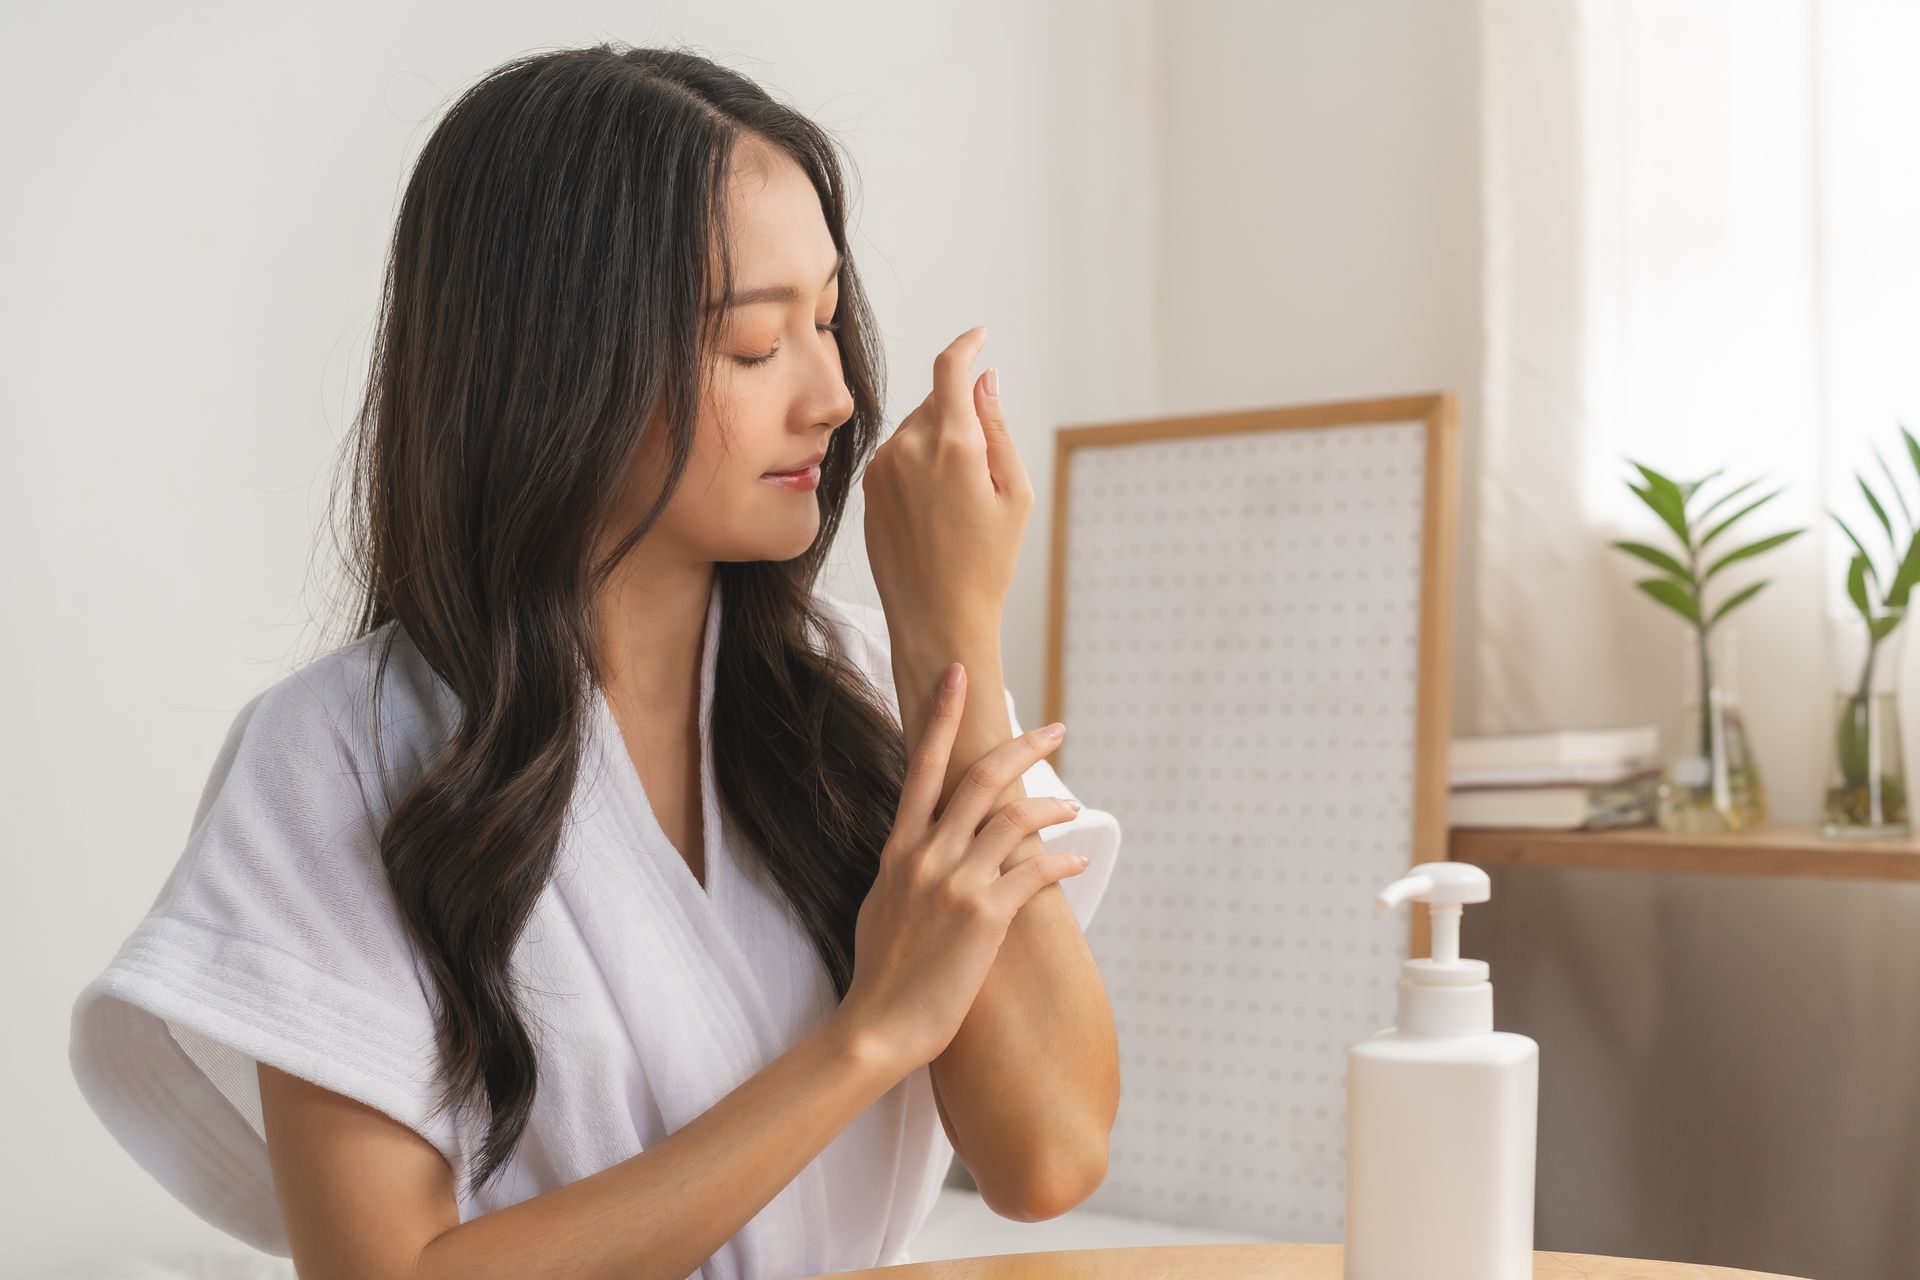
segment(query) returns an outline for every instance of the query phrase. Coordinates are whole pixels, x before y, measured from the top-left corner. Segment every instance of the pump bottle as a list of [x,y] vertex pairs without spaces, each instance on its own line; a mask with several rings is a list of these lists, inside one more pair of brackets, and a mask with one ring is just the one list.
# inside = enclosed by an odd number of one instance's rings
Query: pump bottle
[[1376,905],[1388,910],[1409,899],[1429,905],[1433,956],[1406,960],[1397,987],[1396,1024],[1351,1047],[1348,1058],[1346,1194],[1344,1280],[1530,1280],[1533,1274],[1533,1219],[1537,1116],[1538,1046],[1529,1036],[1494,1031],[1488,964],[1458,955],[1462,904],[1488,901],[1491,883],[1483,869],[1461,862],[1429,861],[1418,864],[1379,893]]

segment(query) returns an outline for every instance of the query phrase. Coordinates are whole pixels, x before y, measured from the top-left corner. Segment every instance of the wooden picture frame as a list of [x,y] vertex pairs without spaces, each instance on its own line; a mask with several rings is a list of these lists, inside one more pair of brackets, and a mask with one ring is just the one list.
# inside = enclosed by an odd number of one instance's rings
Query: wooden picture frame
[[[1404,850],[1374,839],[1365,872],[1334,888],[1319,883],[1332,840],[1320,839],[1312,889],[1304,884],[1283,889],[1274,880],[1286,880],[1277,860],[1256,890],[1248,881],[1263,879],[1245,847],[1286,824],[1262,817],[1232,834],[1236,849],[1208,858],[1205,849],[1181,857],[1197,856],[1191,870],[1198,876],[1235,876],[1238,886],[1215,881],[1196,886],[1225,894],[1196,910],[1193,895],[1175,894],[1165,919],[1213,942],[1217,922],[1223,935],[1237,930],[1253,945],[1274,932],[1222,913],[1298,900],[1308,892],[1340,905],[1353,921],[1316,943],[1378,931],[1352,904],[1376,911],[1369,902],[1389,859],[1406,854],[1392,875],[1413,861],[1447,857],[1447,743],[1450,736],[1453,598],[1458,537],[1459,412],[1456,399],[1446,392],[1370,400],[1341,401],[1186,417],[1079,425],[1058,430],[1055,448],[1045,657],[1045,718],[1079,727],[1079,767],[1073,758],[1075,733],[1055,753],[1053,764],[1089,802],[1116,812],[1127,830],[1129,802],[1187,762],[1188,753],[1167,742],[1141,743],[1128,754],[1114,745],[1124,732],[1129,710],[1120,704],[1137,695],[1135,688],[1099,697],[1083,690],[1089,705],[1074,706],[1069,655],[1081,651],[1083,665],[1097,666],[1095,654],[1112,654],[1125,644],[1132,656],[1100,658],[1108,668],[1090,679],[1135,682],[1164,730],[1170,705],[1198,688],[1198,677],[1224,679],[1224,664],[1237,662],[1235,680],[1273,678],[1256,700],[1265,709],[1282,701],[1274,687],[1289,677],[1288,660],[1281,652],[1288,625],[1299,629],[1297,654],[1318,650],[1312,661],[1326,664],[1343,635],[1367,636],[1379,651],[1355,652],[1338,660],[1351,668],[1344,673],[1364,693],[1377,668],[1394,667],[1394,690],[1404,689],[1405,699],[1354,696],[1373,705],[1370,741],[1405,742],[1411,759],[1401,759],[1410,780]],[[1269,1201],[1243,1195],[1236,1206],[1219,1204],[1232,1178],[1190,1188],[1205,1207],[1157,1202],[1141,1186],[1130,1195],[1123,1185],[1106,1202],[1112,1212],[1144,1212],[1161,1203],[1162,1218],[1254,1233],[1284,1233],[1286,1239],[1308,1238],[1319,1230],[1326,1239],[1339,1239],[1337,1225],[1323,1221],[1333,1208],[1327,1185],[1333,1170],[1324,1163],[1301,1163],[1290,1175],[1312,1185],[1296,1198],[1281,1192]],[[1140,937],[1157,918],[1149,905],[1125,903],[1144,867],[1156,893],[1166,894],[1186,868],[1174,866],[1167,852],[1122,850],[1108,904],[1088,930],[1098,952],[1102,924],[1132,936],[1114,936],[1102,973],[1111,971],[1110,982],[1120,1017],[1128,990],[1129,969],[1149,947]],[[1195,732],[1213,735],[1195,754],[1252,774],[1264,762],[1258,743],[1285,743],[1294,763],[1312,763],[1340,732],[1325,720],[1303,742],[1252,732],[1256,727],[1275,727],[1242,716],[1255,700],[1249,688],[1241,701],[1185,711]],[[1329,1141],[1331,1046],[1364,1038],[1353,1030],[1363,1022],[1352,998],[1336,1012],[1347,1021],[1338,1026],[1314,1026],[1321,1039],[1287,1040],[1312,1062],[1314,1079],[1306,1087],[1319,1104],[1308,1121],[1322,1126],[1320,1147]],[[1384,997],[1390,1015],[1390,983],[1399,961],[1376,941],[1369,950],[1380,953],[1344,963],[1367,966],[1367,1017],[1378,1018]],[[1313,586],[1315,604],[1302,604],[1317,616],[1297,616],[1281,577],[1328,568],[1328,577],[1342,554],[1352,557],[1351,578]],[[1236,1026],[1286,1035],[1281,1026],[1291,1011],[1274,1011],[1272,1001],[1242,1025],[1223,1015],[1200,1032],[1193,1023],[1176,1030],[1234,1042]],[[1175,989],[1141,976],[1140,992],[1153,991],[1125,1012],[1158,1031],[1175,1031],[1174,1018],[1163,1012]],[[1270,623],[1262,615],[1219,622],[1222,658],[1204,661],[1194,656],[1212,625],[1193,616],[1204,611],[1273,611]],[[1190,683],[1173,689],[1147,687],[1161,670],[1159,651],[1177,655],[1191,666]],[[1274,974],[1272,946],[1262,951],[1234,951],[1242,963],[1203,966],[1204,970]],[[1241,1044],[1215,1055],[1222,1072],[1248,1075],[1259,1058]],[[1201,591],[1192,579],[1214,565],[1239,570],[1236,580],[1260,583],[1242,593],[1227,582],[1228,572]],[[1406,954],[1426,954],[1428,927],[1424,911],[1411,911]],[[1157,970],[1188,968],[1176,939],[1157,954]],[[1262,1208],[1313,1205],[1311,1216],[1283,1223]],[[1211,1006],[1208,980],[1199,976],[1176,989]],[[1258,784],[1212,783],[1216,795],[1258,795]],[[1156,1092],[1186,1097],[1183,1085],[1201,1082],[1169,1074]],[[1176,1109],[1157,1111],[1154,1132],[1185,1126]],[[1190,545],[1195,575],[1171,568],[1169,556]],[[1166,598],[1179,600],[1168,615],[1155,610],[1153,591],[1174,583]],[[1274,1176],[1285,1164],[1261,1166],[1251,1156],[1240,1172]],[[1411,661],[1404,654],[1389,659],[1387,641],[1415,646]],[[1074,633],[1078,608],[1089,630],[1078,650]],[[1089,506],[1103,503],[1106,511],[1076,510],[1076,482]],[[1235,690],[1213,688],[1192,696],[1234,699]],[[1364,531],[1380,506],[1378,546]],[[1321,830],[1341,830],[1342,819],[1318,814]],[[1174,1043],[1155,1062],[1166,1062],[1191,1046]],[[1194,1071],[1214,1069],[1201,1052],[1191,1056]],[[1234,989],[1232,979],[1213,978],[1219,995]],[[1412,709],[1406,734],[1388,731]],[[1139,617],[1146,636],[1123,639]],[[1177,686],[1180,679],[1171,655],[1164,669]],[[1302,963],[1288,970],[1297,995]],[[1076,592],[1075,571],[1086,575],[1086,592]],[[1299,543],[1300,551],[1278,551],[1276,543]],[[1366,797],[1347,794],[1337,798],[1364,805]],[[1304,678],[1312,678],[1311,662],[1299,663]],[[1417,574],[1417,602],[1406,598]],[[1265,551],[1255,533],[1282,532],[1265,538]],[[1152,1080],[1152,1072],[1136,1069],[1135,1076]],[[1075,547],[1075,530],[1089,545]]]

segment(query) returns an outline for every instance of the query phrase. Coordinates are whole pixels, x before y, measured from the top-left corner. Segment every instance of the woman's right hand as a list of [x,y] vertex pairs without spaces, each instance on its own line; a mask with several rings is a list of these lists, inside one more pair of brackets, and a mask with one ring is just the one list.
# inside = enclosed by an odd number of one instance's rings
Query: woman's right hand
[[934,817],[965,702],[966,672],[956,664],[958,683],[936,691],[934,712],[910,759],[893,829],[881,855],[877,876],[857,915],[854,973],[839,1012],[886,1049],[907,1072],[934,1060],[952,1041],[985,980],[1016,913],[1040,889],[1086,869],[1079,856],[1060,853],[1036,853],[1002,873],[1001,866],[1028,834],[1072,818],[1079,806],[1059,797],[1029,797],[992,808],[999,795],[1063,740],[1038,729],[1018,735],[978,758],[938,817]]

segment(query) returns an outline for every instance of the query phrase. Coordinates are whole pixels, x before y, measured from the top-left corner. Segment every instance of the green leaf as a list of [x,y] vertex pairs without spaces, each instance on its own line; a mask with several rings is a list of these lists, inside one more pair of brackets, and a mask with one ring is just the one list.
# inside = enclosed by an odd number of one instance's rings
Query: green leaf
[[1879,618],[1870,620],[1869,627],[1872,638],[1875,642],[1883,640],[1895,629],[1902,620],[1903,615],[1897,613],[1885,615]]
[[1682,506],[1677,496],[1677,490],[1666,493],[1650,487],[1643,487],[1629,483],[1629,487],[1680,539],[1684,547],[1691,551],[1692,543]]
[[1870,563],[1864,554],[1857,554],[1850,562],[1847,584],[1847,593],[1861,616],[1871,622],[1873,617],[1866,589],[1866,579],[1871,570]]
[[1876,461],[1888,482],[1903,518],[1903,530],[1910,531],[1913,527],[1913,518],[1901,488],[1884,458],[1875,448],[1873,452]]
[[1712,529],[1700,540],[1699,547],[1703,549],[1716,537],[1744,516],[1778,495],[1784,489],[1777,489],[1741,508],[1723,520]]
[[1683,503],[1690,501],[1696,492],[1708,482],[1724,472],[1725,467],[1717,468],[1693,481],[1680,483],[1678,487],[1680,491]]
[[1899,427],[1907,448],[1909,457],[1917,475],[1920,475],[1920,443],[1902,422]]
[[1699,605],[1694,595],[1682,584],[1667,578],[1651,578],[1637,581],[1635,585],[1655,600],[1679,613],[1698,626],[1701,621]]
[[1702,524],[1711,513],[1725,503],[1760,482],[1761,477],[1757,476],[1722,494],[1694,516],[1694,524]]
[[1752,584],[1733,595],[1720,604],[1706,624],[1709,629],[1733,609],[1749,600],[1772,581],[1768,579]]
[[1903,611],[1906,607],[1911,590],[1920,580],[1920,534],[1916,534],[1909,542],[1906,556],[1899,563],[1893,582],[1889,588],[1884,603],[1889,608]]
[[1631,541],[1614,541],[1611,545],[1625,551],[1691,585],[1695,582],[1691,571],[1678,560],[1666,552],[1647,544]]
[[1729,553],[1713,563],[1699,579],[1703,584],[1722,569],[1741,560],[1757,555],[1780,545],[1803,533],[1805,529],[1795,529],[1767,537]]
[[1856,479],[1873,513],[1885,532],[1896,564],[1902,557],[1902,552],[1890,521],[1884,509],[1865,480],[1856,473]]
[[1875,590],[1878,591],[1878,576],[1875,570],[1870,556],[1861,542],[1840,516],[1828,509],[1828,513],[1840,527],[1861,557],[1867,561],[1867,575],[1875,582]]
[[1638,462],[1629,459],[1629,461],[1644,477],[1650,489],[1677,504],[1684,505],[1685,495],[1681,485],[1668,477]]

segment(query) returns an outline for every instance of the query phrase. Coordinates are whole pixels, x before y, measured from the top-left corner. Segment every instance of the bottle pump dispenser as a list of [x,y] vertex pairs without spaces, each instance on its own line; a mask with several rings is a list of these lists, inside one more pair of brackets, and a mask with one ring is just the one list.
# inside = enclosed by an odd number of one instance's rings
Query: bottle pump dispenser
[[1348,1055],[1344,1280],[1529,1280],[1533,1273],[1533,1216],[1539,1047],[1527,1036],[1493,1031],[1492,992],[1487,962],[1459,956],[1462,906],[1490,899],[1490,881],[1484,870],[1471,864],[1441,860],[1419,863],[1379,893],[1376,905],[1387,910],[1409,900],[1426,904],[1431,914],[1432,955],[1404,961],[1398,985],[1395,1025],[1353,1046]]

